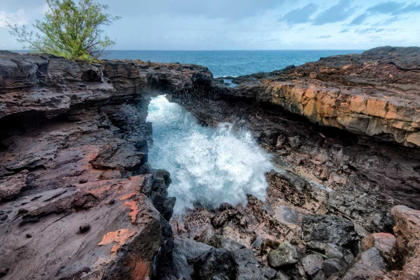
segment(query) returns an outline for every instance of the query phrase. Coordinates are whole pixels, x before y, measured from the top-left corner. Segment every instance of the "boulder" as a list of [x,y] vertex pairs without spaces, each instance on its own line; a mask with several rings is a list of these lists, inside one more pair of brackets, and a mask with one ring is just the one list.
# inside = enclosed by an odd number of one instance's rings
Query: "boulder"
[[312,276],[314,276],[319,271],[323,268],[323,257],[317,254],[311,254],[313,255],[308,255],[301,259],[301,262],[304,269],[306,273]]
[[375,248],[371,248],[361,253],[361,254],[357,259],[355,264],[347,271],[342,280],[370,279],[381,279],[385,276],[386,268],[386,263],[380,252]]
[[362,244],[362,250],[365,251],[371,248],[376,248],[389,263],[392,263],[392,261],[397,249],[397,244],[396,239],[392,234],[386,233],[374,233],[363,239]]
[[339,275],[343,273],[344,273],[348,266],[346,262],[344,260],[337,258],[332,258],[324,261],[323,266],[323,271],[325,274],[327,278],[332,276],[335,275]]
[[270,251],[270,252],[267,257],[268,262],[271,267],[275,268],[279,268],[283,266],[288,265],[294,264],[298,262],[298,254],[296,249],[295,246],[294,246],[287,242],[282,242],[277,249]]
[[261,270],[261,274],[267,279],[274,279],[276,275],[277,271],[271,268],[268,267],[264,267],[259,270]]
[[321,215],[305,215],[302,220],[302,225],[303,233],[305,241],[312,241],[326,243],[330,243],[335,244],[339,246],[347,245],[356,240],[357,240],[357,234],[354,229],[354,226],[352,222],[346,219],[338,217],[333,216]]
[[[263,271],[260,270],[258,262],[255,259],[253,251],[250,249],[245,248],[239,249],[233,252],[234,257],[237,267],[237,280],[264,280],[264,276]],[[265,270],[266,274],[270,275],[270,271]]]
[[235,261],[234,257],[232,253],[226,250],[222,249],[215,250],[213,249],[201,256],[199,258],[194,264],[194,270],[193,279],[211,280],[216,279],[236,279],[237,275],[237,270]]

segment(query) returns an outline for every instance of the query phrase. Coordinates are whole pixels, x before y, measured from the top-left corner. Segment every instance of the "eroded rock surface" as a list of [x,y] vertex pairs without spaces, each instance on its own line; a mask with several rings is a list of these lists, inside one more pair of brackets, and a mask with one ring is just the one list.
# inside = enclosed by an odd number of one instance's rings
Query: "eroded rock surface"
[[[107,61],[94,65],[43,55],[21,55],[0,51],[0,240],[0,278],[5,279],[303,279],[418,279],[419,239],[420,171],[420,155],[418,135],[419,48],[385,48],[370,50],[361,55],[338,56],[278,71],[234,78],[235,87],[213,79],[207,68],[191,65],[146,63],[139,61]],[[152,126],[145,122],[150,95],[172,93],[171,99],[185,107],[204,124],[211,125],[227,121],[251,131],[262,147],[272,154],[277,170],[266,174],[268,185],[266,201],[262,201],[249,194],[246,206],[222,204],[216,209],[192,209],[171,219],[176,199],[167,197],[171,174],[163,170],[154,170],[147,163]]]
[[[260,266],[269,267],[267,256],[283,242],[289,242],[297,247],[298,258],[295,264],[277,268],[276,279],[340,279],[365,279],[379,277],[401,277],[404,263],[412,274],[416,261],[403,260],[395,244],[395,217],[391,212],[393,205],[402,204],[418,210],[420,203],[420,151],[415,143],[408,141],[413,133],[417,133],[418,122],[413,116],[417,113],[419,86],[418,81],[419,48],[385,48],[368,51],[361,55],[337,56],[283,70],[240,77],[233,80],[236,85],[225,85],[219,80],[203,86],[202,90],[177,92],[171,99],[183,106],[205,124],[214,125],[224,122],[234,123],[237,129],[244,128],[252,132],[262,147],[274,155],[274,162],[281,170],[267,173],[268,189],[265,203],[249,195],[247,205],[231,206],[222,205],[219,209],[194,209],[171,221],[175,235],[211,244],[215,234],[231,239],[253,249]],[[323,258],[322,269],[318,269],[320,260],[319,255]],[[406,117],[391,115],[393,111]],[[355,112],[359,105],[363,112]],[[396,124],[401,121],[405,123],[400,127]],[[384,108],[378,105],[384,100]],[[360,99],[360,104],[353,103]]]
[[419,104],[420,83],[419,85],[420,53],[419,48],[405,48],[381,47],[358,54],[328,57],[312,63],[307,63],[298,67],[289,67],[282,71],[276,71],[270,74],[260,74],[237,78],[232,81],[240,86],[225,88],[226,94],[249,98],[278,105],[291,112],[299,114],[318,124],[347,130],[353,133],[373,136],[386,141],[392,141],[410,146],[420,146],[420,134],[418,125],[420,118]]
[[148,96],[157,90],[169,92],[194,86],[196,82],[212,77],[205,67],[173,64],[150,64],[128,61],[105,61],[100,65],[91,65],[46,55],[23,55],[0,51],[0,233],[1,237],[0,262],[0,278],[5,279],[149,279],[153,276],[159,278],[161,271],[156,267],[164,265],[173,248],[173,237],[168,221],[171,217],[175,199],[168,197],[167,189],[171,181],[166,171],[151,169],[147,163],[148,142],[151,138],[151,124],[146,123]]

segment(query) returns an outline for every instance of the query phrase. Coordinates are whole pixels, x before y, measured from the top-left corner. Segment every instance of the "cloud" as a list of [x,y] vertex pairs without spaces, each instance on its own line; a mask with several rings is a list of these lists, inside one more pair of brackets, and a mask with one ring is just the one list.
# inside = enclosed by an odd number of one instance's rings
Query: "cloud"
[[402,18],[396,17],[404,14],[420,12],[420,4],[412,4],[406,5],[402,2],[388,1],[390,2],[381,3],[368,8],[365,12],[354,19],[349,25],[360,25],[364,23],[370,16],[381,14],[389,15],[393,15],[395,16],[382,24],[389,24],[396,21],[400,20]]
[[283,16],[279,21],[285,20],[283,21],[285,21],[290,25],[302,23],[306,23],[311,21],[311,16],[315,13],[318,8],[319,7],[315,4],[311,3],[304,7],[292,10]]
[[351,1],[345,0],[340,0],[337,4],[331,7],[320,14],[314,19],[313,24],[316,25],[321,25],[331,23],[339,22],[344,20],[351,16],[355,11],[355,9],[351,7]]
[[110,0],[102,0],[101,3],[109,5],[113,11],[120,15],[137,17],[143,15],[166,15],[189,16],[200,16],[213,19],[215,18],[236,19],[251,17],[282,5],[285,0],[259,0],[261,1],[249,0],[234,1],[218,0],[205,1],[193,0],[145,0],[141,1],[137,0],[126,0],[122,1]]
[[350,25],[359,25],[363,23],[369,16],[369,13],[364,13],[360,15],[354,19],[350,22]]
[[315,37],[318,39],[325,39],[333,37],[329,35],[323,35],[325,36],[321,36]]
[[396,10],[400,9],[403,4],[398,2],[394,2],[392,1],[390,2],[389,2],[378,4],[367,9],[367,12],[370,13],[375,13],[390,14]]
[[374,33],[378,33],[383,31],[386,29],[380,28],[368,28],[364,29],[359,29],[354,32],[361,34]]
[[25,11],[22,9],[20,9],[16,12],[8,13],[4,11],[0,11],[0,28],[2,28],[7,27],[7,23],[14,25],[16,24],[21,26],[22,25],[26,24],[28,20]]
[[342,30],[341,29],[340,33],[348,33],[350,30],[347,28],[346,28]]
[[420,4],[412,4],[398,10],[392,12],[393,15],[398,15],[410,13],[415,12],[420,12]]
[[388,18],[386,19],[378,22],[372,25],[373,26],[386,26],[394,22],[404,20],[404,18],[400,16],[394,16],[390,18]]

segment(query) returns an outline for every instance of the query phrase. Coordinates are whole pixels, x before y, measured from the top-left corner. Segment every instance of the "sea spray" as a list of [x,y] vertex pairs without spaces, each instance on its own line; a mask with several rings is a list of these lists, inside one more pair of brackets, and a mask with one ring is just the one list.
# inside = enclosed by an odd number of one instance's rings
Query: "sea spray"
[[192,208],[196,205],[207,207],[217,207],[221,203],[225,202],[235,205],[246,202],[246,194],[252,194],[263,200],[265,199],[265,192],[268,185],[264,174],[273,168],[269,155],[258,146],[248,131],[233,131],[232,124],[224,123],[215,128],[200,125],[192,115],[176,103],[170,103],[164,95],[153,98],[149,106],[147,121],[152,122],[153,128],[153,142],[149,154],[149,161],[153,168],[165,169],[170,172],[172,181],[168,194],[177,198],[175,212],[179,213],[188,208]]

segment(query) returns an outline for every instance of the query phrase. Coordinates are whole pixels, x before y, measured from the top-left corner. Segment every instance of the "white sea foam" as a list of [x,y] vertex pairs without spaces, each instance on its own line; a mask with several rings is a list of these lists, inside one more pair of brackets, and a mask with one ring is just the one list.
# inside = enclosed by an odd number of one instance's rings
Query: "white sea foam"
[[235,205],[246,202],[246,194],[252,194],[263,200],[265,199],[265,192],[268,185],[264,174],[272,169],[271,157],[257,145],[248,131],[233,131],[232,124],[224,123],[215,128],[201,126],[194,117],[179,105],[168,101],[165,96],[159,96],[152,99],[149,108],[147,120],[153,124],[153,144],[149,153],[149,160],[153,168],[161,168],[169,171],[173,182],[169,188],[169,195],[178,198],[174,212],[178,213],[197,204],[209,207],[215,207],[225,202]]

